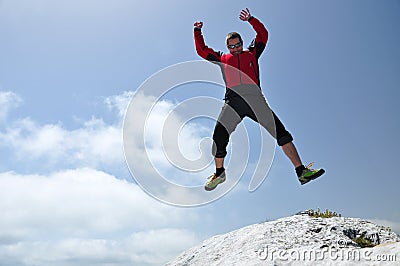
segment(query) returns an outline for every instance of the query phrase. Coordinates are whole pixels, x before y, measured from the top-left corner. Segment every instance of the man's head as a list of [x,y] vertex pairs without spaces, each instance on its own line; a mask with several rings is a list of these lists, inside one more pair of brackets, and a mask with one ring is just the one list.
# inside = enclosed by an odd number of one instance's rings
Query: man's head
[[230,53],[235,55],[243,52],[243,42],[241,37],[239,33],[235,32],[232,32],[227,35],[226,40],[227,48],[228,48]]

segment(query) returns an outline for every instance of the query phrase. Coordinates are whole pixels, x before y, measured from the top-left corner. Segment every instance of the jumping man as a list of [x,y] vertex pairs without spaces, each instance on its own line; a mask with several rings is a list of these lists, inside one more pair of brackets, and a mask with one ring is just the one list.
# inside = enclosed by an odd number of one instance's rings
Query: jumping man
[[243,41],[239,33],[235,32],[229,33],[226,38],[226,45],[229,51],[229,54],[223,54],[208,47],[205,43],[202,33],[203,22],[194,22],[194,35],[196,50],[201,57],[211,62],[219,63],[224,78],[226,87],[225,102],[215,127],[213,135],[214,144],[213,148],[213,152],[216,169],[215,173],[209,177],[209,179],[204,188],[209,191],[215,189],[219,184],[224,182],[226,178],[224,163],[224,159],[227,153],[226,148],[228,144],[230,135],[241,121],[244,117],[248,117],[260,124],[276,139],[278,144],[292,163],[294,167],[299,180],[302,185],[321,176],[325,171],[322,169],[315,170],[304,166],[296,149],[293,143],[293,137],[286,129],[280,120],[268,105],[260,88],[259,71],[258,60],[266,46],[268,38],[268,32],[264,25],[256,18],[252,16],[247,8],[241,11],[239,18],[243,21],[248,21],[256,32],[256,37],[247,50],[243,50]]

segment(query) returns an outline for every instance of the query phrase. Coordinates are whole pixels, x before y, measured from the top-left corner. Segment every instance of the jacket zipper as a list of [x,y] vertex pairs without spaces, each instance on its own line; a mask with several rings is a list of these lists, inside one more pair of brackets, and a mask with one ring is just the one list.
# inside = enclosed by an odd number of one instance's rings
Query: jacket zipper
[[236,55],[238,56],[238,66],[240,81],[240,85],[242,85],[242,79],[240,65],[240,54]]
[[[257,78],[258,84],[259,82],[259,77],[258,76],[254,65],[253,62],[250,62],[250,64],[252,68],[256,78]],[[260,85],[259,83],[258,85]]]

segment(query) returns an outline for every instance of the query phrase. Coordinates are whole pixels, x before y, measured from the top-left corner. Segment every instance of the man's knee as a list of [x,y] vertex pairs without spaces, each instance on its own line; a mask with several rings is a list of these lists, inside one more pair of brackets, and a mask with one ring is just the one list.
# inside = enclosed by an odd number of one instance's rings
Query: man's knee
[[224,149],[218,150],[215,146],[214,144],[213,148],[212,153],[215,158],[225,158],[227,154],[227,153],[226,149]]
[[226,148],[227,147],[229,140],[229,134],[225,127],[219,122],[217,122],[217,123],[214,130],[213,139],[214,143],[213,144],[212,153],[214,157],[219,158],[223,158],[227,155]]
[[284,135],[278,136],[277,141],[279,146],[282,146],[293,141],[293,139],[292,135],[288,132],[286,130],[286,133]]

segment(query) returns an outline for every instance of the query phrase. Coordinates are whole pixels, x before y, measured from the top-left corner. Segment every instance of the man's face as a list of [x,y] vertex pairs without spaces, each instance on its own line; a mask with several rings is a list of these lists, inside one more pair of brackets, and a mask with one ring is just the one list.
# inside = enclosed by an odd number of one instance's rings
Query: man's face
[[239,38],[236,38],[232,39],[228,39],[228,43],[227,46],[231,54],[235,55],[239,54],[243,52],[243,45]]

